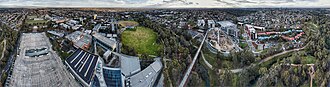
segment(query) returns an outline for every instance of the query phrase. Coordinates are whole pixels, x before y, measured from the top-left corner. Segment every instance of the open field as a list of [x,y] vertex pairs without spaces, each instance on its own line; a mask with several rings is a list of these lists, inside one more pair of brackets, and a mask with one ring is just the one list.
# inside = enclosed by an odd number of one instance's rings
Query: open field
[[119,23],[117,23],[123,27],[137,26],[138,26],[138,22],[134,21],[119,21]]
[[35,15],[31,16],[27,16],[27,18],[25,22],[26,24],[30,24],[33,25],[31,24],[38,25],[48,22],[46,21],[48,20],[34,20],[34,18],[38,18],[38,16],[33,16]]
[[135,27],[135,29],[131,30],[127,30],[123,32],[121,37],[123,45],[134,48],[137,53],[140,54],[147,53],[145,54],[153,55],[157,55],[157,53],[160,49],[161,46],[160,45],[156,43],[157,35],[155,32],[148,28],[144,27]]
[[47,20],[26,20],[26,22],[24,23],[31,24],[36,24],[36,25],[40,24],[47,23]]

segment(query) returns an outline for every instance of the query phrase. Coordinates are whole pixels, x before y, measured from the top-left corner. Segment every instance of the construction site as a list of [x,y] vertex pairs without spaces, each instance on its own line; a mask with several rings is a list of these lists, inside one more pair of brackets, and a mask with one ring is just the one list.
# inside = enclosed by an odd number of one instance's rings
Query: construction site
[[206,42],[208,43],[207,46],[211,52],[215,53],[220,52],[225,54],[229,54],[231,52],[229,51],[235,50],[236,45],[237,46],[233,40],[234,38],[231,37],[221,30],[219,29],[210,29],[207,40]]

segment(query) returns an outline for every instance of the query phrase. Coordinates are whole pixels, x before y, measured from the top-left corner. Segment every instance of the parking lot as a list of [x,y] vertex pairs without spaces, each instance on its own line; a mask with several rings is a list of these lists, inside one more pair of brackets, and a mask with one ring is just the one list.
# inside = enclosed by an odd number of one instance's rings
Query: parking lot
[[[49,40],[45,34],[46,33],[24,33],[22,35],[19,50],[19,54],[18,54],[13,68],[13,72],[11,77],[10,78],[9,86],[18,87],[78,87],[79,85],[65,67],[60,58],[51,48],[52,46]],[[25,55],[25,54],[27,50],[36,49],[42,49],[40,48],[45,48],[49,50],[45,50],[46,54],[39,55],[37,51],[35,56],[30,56],[32,57]]]

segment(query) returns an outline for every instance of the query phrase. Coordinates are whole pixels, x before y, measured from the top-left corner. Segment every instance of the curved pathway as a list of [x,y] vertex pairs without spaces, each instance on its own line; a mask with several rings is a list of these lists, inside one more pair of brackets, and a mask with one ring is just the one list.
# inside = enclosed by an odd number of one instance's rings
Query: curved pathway
[[2,52],[0,59],[1,61],[3,59],[5,50],[6,50],[6,42],[7,42],[5,38],[2,42],[3,44],[4,42],[3,46],[4,44]]
[[[203,40],[202,40],[200,45],[193,59],[192,63],[190,63],[187,70],[184,75],[184,76],[179,85],[179,87],[184,87],[185,84],[188,78],[195,63],[197,59],[200,52],[201,52],[201,47],[202,49],[203,43],[204,43],[208,33],[210,29],[205,33]],[[270,60],[276,57],[290,52],[297,51],[301,50],[306,48],[306,45],[307,47],[309,43],[304,46],[305,47],[299,48],[293,49],[281,52],[282,53],[278,53],[274,55],[267,57],[263,59],[256,64],[252,64],[247,67],[246,67],[235,69],[230,70],[231,72],[236,73],[240,72],[247,68],[252,67],[253,67],[260,64]],[[221,71],[221,69],[219,69],[217,70]],[[202,56],[204,59],[203,53]],[[206,61],[204,60],[204,62],[208,62]],[[208,66],[210,67],[209,64]],[[213,68],[212,66],[211,69]]]
[[301,48],[298,48],[284,51],[280,53],[278,53],[274,55],[267,57],[260,61],[258,64],[260,64],[272,59],[273,58],[277,56],[278,56],[291,52],[295,51],[299,51],[306,48],[307,45]]
[[213,70],[213,66],[206,60],[202,51],[201,52],[201,53],[203,60],[208,67]]
[[[291,52],[295,51],[299,51],[306,48],[307,46],[307,45],[301,48],[298,48],[285,51],[281,52],[282,53],[278,53],[274,55],[267,57],[263,59],[256,64],[255,63],[250,65],[247,67],[240,68],[236,69],[232,69],[230,70],[232,73],[236,73],[240,72],[245,69],[251,67],[253,67],[257,65],[261,64],[274,58],[281,55]],[[218,69],[219,73],[221,70],[222,69]]]

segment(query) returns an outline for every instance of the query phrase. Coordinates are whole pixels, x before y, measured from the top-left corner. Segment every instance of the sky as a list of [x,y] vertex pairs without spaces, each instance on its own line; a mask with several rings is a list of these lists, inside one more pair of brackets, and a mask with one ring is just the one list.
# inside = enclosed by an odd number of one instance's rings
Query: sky
[[330,8],[330,0],[0,0],[0,7],[107,7],[112,8],[110,7],[131,8],[321,8]]

